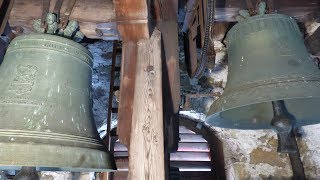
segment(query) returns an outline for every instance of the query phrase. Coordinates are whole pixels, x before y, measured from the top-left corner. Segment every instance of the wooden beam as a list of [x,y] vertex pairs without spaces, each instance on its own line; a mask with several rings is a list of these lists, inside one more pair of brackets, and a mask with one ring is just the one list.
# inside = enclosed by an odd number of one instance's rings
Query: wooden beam
[[[316,0],[275,0],[273,6],[274,6],[274,10],[278,13],[285,14],[293,17],[299,21],[305,21],[308,17],[309,14],[317,14],[318,18],[319,17],[320,13],[319,11],[320,7],[320,1]],[[236,22],[235,17],[237,16],[240,9],[247,9],[246,5],[243,3],[246,1],[234,0],[216,0],[215,19],[216,21],[227,22]],[[254,4],[255,5],[258,0],[253,0]]]
[[311,54],[316,56],[320,56],[320,27],[317,28],[317,29],[312,35],[308,36],[305,40],[305,44],[307,48]]
[[167,169],[166,172],[169,172],[169,152],[175,151],[178,147],[179,138],[179,123],[178,118],[180,99],[180,80],[179,57],[178,34],[177,16],[178,8],[178,1],[174,0],[155,0],[153,9],[155,9],[155,15],[157,26],[161,32],[162,36],[163,46],[162,45],[163,54],[162,55],[164,60],[162,65],[163,73],[162,83],[163,85],[163,92],[166,96],[163,96],[164,110],[164,126],[165,128],[164,133],[166,138],[165,141],[165,152],[166,165]]
[[[115,21],[115,13],[114,6],[112,0],[77,0],[72,12],[70,16],[70,19],[78,20],[80,25],[80,29],[87,37],[92,38],[102,38],[106,35],[97,34],[96,28],[103,28],[103,23]],[[41,18],[42,8],[42,0],[15,0],[12,9],[9,20],[10,24],[12,27],[16,26],[24,28],[24,33],[28,33],[33,32],[32,24],[32,20]],[[67,4],[70,0],[64,0],[62,5],[61,14],[64,13]],[[50,7],[50,12],[53,11],[56,0],[51,0]]]
[[119,101],[118,118],[118,124],[117,133],[119,137],[120,142],[124,144],[129,147],[130,145],[131,129],[133,108],[133,104],[135,89],[135,79],[136,67],[138,56],[137,47],[137,42],[142,39],[148,39],[150,27],[148,19],[149,19],[149,8],[147,0],[114,0],[115,9],[116,17],[119,22],[117,25],[120,35],[123,41],[123,50],[122,55],[120,95]]
[[129,155],[129,179],[142,180],[148,179],[146,180],[164,179],[165,174],[164,167],[164,150],[163,127],[163,120],[162,87],[162,80],[161,37],[161,32],[156,29],[150,39],[142,40],[138,41],[137,46],[137,64],[135,90],[134,97],[132,121]]
[[123,41],[122,51],[121,74],[119,102],[118,113],[118,121],[117,132],[120,142],[124,144],[128,147],[130,146],[131,126],[132,120],[133,104],[135,88],[134,89],[136,77],[135,79],[137,56],[137,47],[136,42],[131,41],[127,42]]
[[[108,40],[118,39],[119,37],[116,26],[113,24],[108,24],[111,22],[124,25],[120,26],[119,30],[124,32],[124,35],[134,32],[141,37],[148,37],[152,31],[147,22],[146,15],[150,13],[140,8],[149,5],[145,4],[134,3],[139,0],[113,0],[122,4],[128,4],[129,9],[137,9],[136,13],[122,10],[120,15],[130,14],[131,18],[128,19],[124,18],[117,19],[114,4],[111,0],[77,0],[74,8],[69,19],[75,19],[79,21],[81,30],[88,38],[96,38]],[[25,34],[33,32],[32,23],[33,20],[41,17],[42,7],[42,0],[15,0],[10,15],[9,22],[13,28],[23,29]],[[320,18],[320,2],[317,0],[276,0],[273,8],[279,13],[290,15],[300,21],[306,21],[311,14]],[[234,22],[240,8],[244,8],[242,1],[236,0],[216,0],[215,20],[222,22]],[[64,0],[61,13],[65,10],[65,4],[67,4],[69,0]],[[163,14],[170,16],[172,15],[171,11],[164,10]],[[51,3],[50,10],[53,10],[56,0],[52,0]],[[140,24],[139,26],[132,26],[131,23]],[[0,2],[4,2],[9,0],[1,0]]]
[[0,35],[2,35],[3,34],[6,27],[7,23],[10,13],[11,10],[14,2],[14,0],[0,0]]
[[115,6],[115,10],[116,16],[117,17],[118,29],[120,33],[121,38],[125,41],[136,41],[140,39],[150,38],[150,27],[148,19],[149,17],[149,5],[147,0],[113,0]]
[[170,165],[170,152],[174,152],[178,149],[179,135],[179,115],[180,93],[180,78],[179,57],[178,34],[177,16],[178,12],[178,0],[155,0],[155,13],[157,25],[162,34],[162,38],[163,44],[162,48],[163,54],[162,53],[163,58],[162,67],[163,74],[162,79],[162,91],[165,96],[163,96],[163,108],[164,136],[165,136],[164,143],[164,151],[165,175],[164,179],[169,179]]

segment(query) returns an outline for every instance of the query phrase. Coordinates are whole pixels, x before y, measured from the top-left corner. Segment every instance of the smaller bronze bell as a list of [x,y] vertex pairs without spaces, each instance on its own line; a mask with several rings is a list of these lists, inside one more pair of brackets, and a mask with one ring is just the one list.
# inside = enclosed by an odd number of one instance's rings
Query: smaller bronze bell
[[303,39],[298,26],[294,19],[285,15],[277,14],[270,14],[266,15],[260,15],[251,17],[235,25],[227,34],[227,41],[229,68],[228,80],[223,94],[211,107],[206,121],[209,125],[227,128],[246,129],[263,129],[270,128],[270,123],[273,117],[273,110],[271,101],[283,100],[288,111],[293,115],[294,125],[301,126],[320,122],[319,108],[320,104],[320,72],[311,58],[305,47]]

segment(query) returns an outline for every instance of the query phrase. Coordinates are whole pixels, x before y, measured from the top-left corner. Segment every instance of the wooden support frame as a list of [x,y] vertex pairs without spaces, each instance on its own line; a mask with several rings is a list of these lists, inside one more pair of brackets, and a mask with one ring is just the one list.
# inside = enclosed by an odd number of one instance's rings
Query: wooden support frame
[[307,48],[311,54],[316,56],[320,56],[320,27],[318,27],[316,31],[311,35],[306,38],[305,40],[305,44]]
[[179,57],[178,34],[177,16],[178,6],[178,1],[174,0],[156,0],[154,8],[156,12],[157,26],[162,34],[162,40],[163,44],[162,49],[163,51],[162,55],[164,60],[162,65],[163,73],[163,77],[162,81],[163,87],[163,92],[166,96],[163,96],[164,106],[164,113],[165,135],[167,138],[165,140],[165,145],[169,152],[175,151],[177,148],[179,132],[178,130],[179,124],[179,119],[178,117],[180,101],[180,80]]
[[[116,35],[110,34],[105,34],[105,30],[101,33],[99,30],[110,28],[106,22],[115,22],[116,16],[114,6],[112,0],[77,0],[73,9],[70,15],[70,20],[78,20],[81,32],[83,32],[85,36],[89,38],[93,38],[108,39],[108,35],[112,39],[116,39],[119,37],[113,37]],[[32,20],[41,18],[42,10],[42,0],[15,0],[11,11],[9,21],[12,28],[16,27],[24,30],[24,33],[29,33],[34,31],[32,25]],[[62,7],[60,11],[61,14],[65,12],[66,6],[71,0],[63,0]],[[57,0],[51,0],[49,9],[52,13]]]
[[10,13],[14,2],[14,0],[0,0],[0,35],[3,34],[7,24],[7,22],[9,18]]
[[[70,19],[75,19],[79,21],[81,30],[88,38],[95,38],[109,40],[119,39],[117,31],[113,23],[124,24],[129,28],[128,20],[134,24],[139,24],[140,27],[136,26],[131,31],[140,32],[139,28],[144,29],[144,35],[149,36],[152,31],[148,30],[144,25],[148,19],[141,18],[143,14],[145,15],[146,11],[140,11],[140,14],[136,14],[135,18],[127,19],[120,19],[116,18],[115,6],[118,6],[110,0],[77,0],[74,8],[70,16]],[[32,20],[41,17],[42,5],[42,0],[28,0],[26,4],[26,0],[15,0],[11,11],[9,20],[12,27],[14,28],[23,29],[25,33],[33,32],[32,24]],[[319,8],[320,6],[320,1],[316,0],[268,0],[268,2],[273,2],[268,11],[276,11],[279,13],[286,14],[293,17],[299,21],[306,21],[311,14],[314,14],[319,20],[320,16]],[[236,21],[235,17],[238,15],[238,11],[242,8],[244,8],[243,1],[237,0],[216,0],[215,21],[222,22],[234,22]],[[138,7],[134,2],[137,0],[113,0],[123,4],[128,2],[130,4],[129,8]],[[51,0],[50,10],[53,10],[56,0]],[[62,5],[61,13],[65,11],[65,5]],[[164,11],[163,14],[165,15],[170,13],[170,11]],[[68,3],[71,0],[64,0],[64,4]],[[123,11],[124,15],[130,13],[127,11]],[[0,2],[9,1],[7,0],[0,0]],[[178,0],[173,1],[178,3]],[[125,31],[126,27],[122,30]],[[131,11],[130,14],[134,14]],[[164,0],[160,2],[165,2]]]
[[142,40],[138,41],[137,46],[137,65],[135,89],[133,105],[132,123],[130,143],[129,154],[129,179],[146,180],[164,179],[164,150],[163,127],[163,122],[162,83],[161,52],[161,32],[155,29],[150,39]]
[[153,29],[149,20],[149,11],[150,5],[148,0],[114,0],[116,15],[119,22],[117,26],[123,42],[121,72],[121,79],[118,118],[118,125],[117,132],[120,141],[128,147],[129,153],[129,179],[164,179],[165,170],[164,169],[164,150],[163,127],[163,112],[162,89],[162,65],[161,34],[159,30]]
[[151,27],[152,27],[149,22],[149,7],[150,5],[149,0],[113,0],[115,7],[115,12],[117,20],[118,28],[121,37],[123,41],[137,41],[140,39],[144,39],[149,38],[151,33],[152,33]]

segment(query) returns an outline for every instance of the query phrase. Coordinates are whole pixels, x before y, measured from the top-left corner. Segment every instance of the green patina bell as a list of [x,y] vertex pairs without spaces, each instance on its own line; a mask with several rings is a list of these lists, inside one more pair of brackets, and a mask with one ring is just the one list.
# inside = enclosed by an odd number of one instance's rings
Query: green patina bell
[[227,40],[229,67],[228,79],[224,93],[211,107],[206,121],[209,125],[226,128],[247,129],[265,129],[270,128],[270,123],[273,117],[273,110],[271,101],[280,100],[284,100],[287,110],[292,116],[293,124],[300,126],[319,123],[320,119],[320,72],[310,57],[305,47],[303,39],[298,26],[293,18],[279,14],[269,14],[250,17],[234,26],[229,32],[227,36]]
[[31,166],[46,170],[85,171],[106,171],[115,169],[115,164],[113,158],[102,143],[95,126],[92,114],[92,100],[90,92],[91,88],[92,56],[83,46],[65,38],[51,35],[39,34],[16,37],[9,46],[0,69],[0,169],[17,169],[22,166]]

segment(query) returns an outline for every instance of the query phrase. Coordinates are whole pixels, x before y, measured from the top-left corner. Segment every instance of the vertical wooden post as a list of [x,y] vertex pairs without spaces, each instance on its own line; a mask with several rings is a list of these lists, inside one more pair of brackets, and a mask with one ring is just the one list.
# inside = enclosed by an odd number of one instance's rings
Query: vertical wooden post
[[162,81],[163,99],[164,131],[164,138],[165,136],[164,143],[165,174],[165,179],[169,179],[170,163],[170,152],[176,151],[178,147],[179,137],[179,115],[180,93],[180,80],[179,57],[178,34],[177,16],[178,8],[178,0],[155,0],[155,11],[157,26],[161,32],[162,36],[162,51],[163,60],[162,67]]
[[129,179],[142,180],[157,180],[164,179],[164,159],[163,126],[163,114],[162,91],[162,79],[161,44],[161,32],[155,29],[150,39],[141,40],[137,42],[137,57],[135,86],[133,108],[132,122],[130,143],[129,156]]
[[122,21],[117,26],[121,37],[123,41],[122,61],[121,70],[121,77],[120,94],[118,114],[118,122],[117,133],[119,137],[120,142],[128,146],[129,149],[130,143],[132,118],[134,89],[135,81],[136,64],[137,52],[137,48],[136,44],[139,40],[144,39],[150,39],[149,8],[147,0],[113,0],[115,6],[115,10],[116,16],[118,21]]
[[152,23],[149,22],[150,16],[149,8],[150,2],[147,0],[114,0],[117,19],[122,22],[118,24],[118,29],[123,41],[123,49],[121,71],[120,99],[119,104],[117,133],[121,142],[127,145],[129,153],[129,172],[128,179],[141,180],[165,179],[164,160],[163,116],[162,83],[162,65],[161,34],[159,30],[153,28]]

